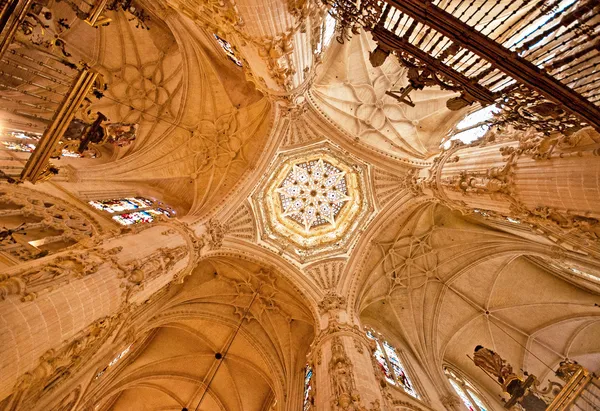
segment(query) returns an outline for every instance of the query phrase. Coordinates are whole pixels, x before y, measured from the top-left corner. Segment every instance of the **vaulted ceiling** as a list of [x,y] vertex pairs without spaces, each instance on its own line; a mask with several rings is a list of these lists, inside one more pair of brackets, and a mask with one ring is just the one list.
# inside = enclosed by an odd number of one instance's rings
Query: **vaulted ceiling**
[[470,223],[441,206],[426,205],[418,208],[407,218],[398,218],[378,234],[363,264],[364,269],[359,278],[356,306],[362,318],[401,338],[420,363],[424,364],[433,380],[441,377],[441,364],[448,362],[457,366],[492,393],[499,395],[501,391],[497,384],[476,367],[468,357],[476,345],[483,345],[497,352],[516,368],[534,374],[542,381],[551,376],[558,363],[568,357],[595,371],[599,370],[600,346],[596,337],[600,331],[600,300],[596,294],[575,286],[552,274],[530,260],[527,255],[549,254],[549,247]]
[[457,93],[441,90],[437,87],[414,90],[410,94],[415,107],[400,103],[385,92],[408,86],[407,69],[399,64],[398,60],[392,56],[380,67],[373,67],[369,61],[369,53],[376,47],[369,33],[362,33],[342,45],[337,44],[333,46],[322,72],[309,94],[311,102],[329,119],[366,146],[389,155],[410,159],[424,159],[439,151],[440,142],[445,135],[460,118],[464,115],[464,111],[453,112],[446,108],[446,101]]
[[[180,409],[184,407],[193,410],[269,410],[277,400],[283,407],[287,401],[294,401],[293,393],[299,393],[302,382],[296,377],[305,364],[307,350],[314,336],[314,316],[304,299],[281,275],[258,265],[229,256],[213,258],[203,261],[190,277],[172,292],[172,296],[140,332],[147,335],[132,347],[132,354],[135,358],[104,391],[101,404],[110,404],[113,410],[145,409],[150,410]],[[222,361],[215,358],[217,353],[224,355]]]
[[[100,31],[76,21],[66,37],[87,61],[98,62],[92,66],[101,73],[108,87],[104,97],[93,101],[92,110],[101,112],[108,117],[108,121],[138,124],[137,138],[130,146],[117,148],[113,159],[104,158],[100,165],[69,162],[77,171],[78,182],[96,185],[101,181],[135,187],[137,191],[157,194],[183,214],[202,216],[218,204],[256,160],[264,148],[273,120],[272,103],[246,81],[242,70],[225,59],[211,34],[184,17],[175,15],[164,21],[153,15],[151,30],[139,29],[122,13],[108,13],[114,22]],[[95,48],[83,48],[80,42],[81,37]]]
[[[140,30],[122,13],[109,12],[112,24],[97,30],[74,18],[63,36],[75,58],[85,59],[102,74],[108,90],[91,106],[113,121],[139,124],[135,143],[114,149],[98,160],[60,160],[74,168],[74,177],[60,185],[85,200],[118,192],[152,195],[172,206],[201,240],[211,239],[211,223],[223,229],[221,245],[203,248],[204,258],[183,284],[173,284],[158,313],[139,330],[126,365],[102,389],[98,404],[114,410],[270,410],[276,400],[281,409],[300,409],[301,371],[320,322],[315,308],[327,293],[342,294],[361,319],[393,337],[415,360],[415,365],[438,389],[446,385],[441,366],[447,362],[458,367],[496,398],[500,388],[467,358],[478,343],[497,351],[515,367],[546,379],[559,361],[568,357],[595,371],[600,371],[600,301],[597,290],[569,282],[542,263],[556,254],[554,244],[528,233],[501,231],[461,216],[415,195],[408,184],[416,171],[430,166],[443,138],[469,110],[449,111],[445,102],[456,94],[436,87],[410,92],[414,106],[402,104],[385,92],[408,86],[407,70],[392,56],[380,67],[372,67],[368,55],[376,46],[367,32],[341,44],[333,43],[321,57],[309,53],[310,38],[299,22],[311,11],[306,2],[239,1],[238,6],[246,26],[234,17],[230,2],[212,2],[215,23],[205,24],[193,14],[206,12],[195,2],[173,0],[149,8],[151,30]],[[352,241],[337,244],[314,258],[290,258],[290,242],[261,227],[261,202],[255,200],[272,169],[295,152],[304,152],[309,160],[317,148],[346,162],[348,173],[360,173],[364,217],[350,223]],[[244,69],[229,61],[213,38],[213,28],[220,25],[244,53]],[[296,69],[285,82],[272,64],[284,60]],[[287,88],[299,91],[293,98],[280,98]],[[57,2],[58,14],[70,12],[66,3]],[[316,80],[305,94],[302,86],[308,79]],[[308,20],[321,21],[317,12]]]

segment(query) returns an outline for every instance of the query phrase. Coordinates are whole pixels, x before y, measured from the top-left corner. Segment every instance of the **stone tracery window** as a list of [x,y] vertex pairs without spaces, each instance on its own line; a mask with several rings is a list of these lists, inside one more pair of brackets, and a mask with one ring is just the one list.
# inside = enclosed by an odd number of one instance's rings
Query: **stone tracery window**
[[405,367],[399,357],[397,349],[389,343],[378,333],[370,328],[366,328],[366,334],[368,338],[375,341],[376,345],[374,356],[381,368],[381,370],[388,383],[403,388],[405,392],[415,398],[420,398],[420,396],[416,391],[412,381],[407,372]]
[[237,66],[242,67],[242,63],[241,59],[237,56],[234,50],[232,45],[227,41],[216,34],[213,34],[213,35],[215,39],[219,44],[229,59],[234,62]]
[[320,39],[317,45],[316,53],[321,53],[330,43],[334,36],[335,32],[336,23],[336,19],[328,13],[325,16],[320,35]]
[[473,385],[456,371],[447,366],[444,367],[444,372],[453,388],[461,399],[465,406],[470,411],[487,411],[490,409],[484,402]]
[[307,364],[305,368],[304,386],[303,407],[303,411],[307,411],[311,409],[312,405],[313,397],[313,380],[314,372],[310,364]]
[[151,223],[163,216],[170,218],[175,216],[176,212],[170,207],[158,201],[142,197],[129,197],[120,199],[94,200],[88,202],[91,206],[99,210],[105,211],[114,215],[112,219],[123,225],[129,225],[141,223]]
[[349,196],[344,173],[330,163],[320,159],[301,163],[295,164],[278,189],[276,190],[279,194],[283,211],[283,216],[291,219],[299,224],[308,232],[312,228],[327,224],[336,225],[335,220],[345,203],[351,199]]

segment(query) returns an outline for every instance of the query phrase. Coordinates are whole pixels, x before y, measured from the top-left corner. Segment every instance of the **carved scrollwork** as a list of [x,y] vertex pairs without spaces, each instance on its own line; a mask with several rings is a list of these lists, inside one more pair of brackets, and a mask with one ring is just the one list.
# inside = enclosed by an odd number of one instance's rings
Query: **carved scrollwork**
[[327,0],[326,2],[331,8],[331,15],[336,18],[337,22],[336,27],[337,41],[341,43],[360,33],[360,29],[364,27],[372,27],[378,22],[383,10],[383,2],[376,0],[370,0],[359,2],[355,2],[343,0]]
[[[25,261],[49,255],[50,251],[34,245],[62,244],[67,247],[92,236],[95,232],[92,220],[73,207],[69,207],[59,200],[47,195],[23,188],[4,185],[0,189],[0,227],[6,224],[0,233],[0,251],[5,253],[18,260]],[[9,223],[17,219],[20,224],[16,227],[10,227]],[[34,231],[36,234],[35,238],[26,237],[26,233]]]
[[582,122],[579,118],[562,109],[559,105],[545,99],[538,93],[524,85],[520,85],[505,95],[505,97],[497,102],[501,110],[494,121],[494,125],[504,127],[508,125],[520,130],[524,130],[532,128],[547,135],[555,132],[559,132],[565,135],[569,135],[587,126],[587,123]]

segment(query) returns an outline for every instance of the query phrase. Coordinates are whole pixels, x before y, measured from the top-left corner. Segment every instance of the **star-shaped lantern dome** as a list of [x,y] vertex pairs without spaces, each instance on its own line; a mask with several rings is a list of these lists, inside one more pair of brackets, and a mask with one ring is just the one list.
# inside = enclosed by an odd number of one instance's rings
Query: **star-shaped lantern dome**
[[303,226],[307,234],[311,228],[327,224],[336,225],[336,218],[346,203],[352,199],[348,194],[345,172],[337,168],[330,163],[321,158],[293,165],[280,187],[275,191],[279,194],[283,210],[282,216],[290,218]]
[[259,217],[262,228],[262,240],[291,255],[302,262],[309,262],[318,256],[338,254],[347,250],[351,244],[358,227],[366,222],[372,213],[372,202],[367,190],[368,184],[368,167],[355,158],[334,148],[327,143],[322,144],[279,154],[272,171],[268,174],[253,197],[253,206]]

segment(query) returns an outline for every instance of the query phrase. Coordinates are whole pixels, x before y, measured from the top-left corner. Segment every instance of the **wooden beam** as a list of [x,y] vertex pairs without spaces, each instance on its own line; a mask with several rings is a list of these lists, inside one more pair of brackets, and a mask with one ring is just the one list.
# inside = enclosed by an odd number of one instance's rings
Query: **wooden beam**
[[28,160],[21,174],[21,180],[27,180],[34,183],[40,178],[48,166],[50,158],[54,151],[56,146],[71,122],[84,99],[93,85],[99,74],[89,69],[84,68],[65,97],[57,111],[56,111],[51,123],[45,131],[37,146]]
[[0,11],[0,24],[3,24],[0,28],[0,57],[2,57],[12,42],[19,27],[26,15],[29,11],[34,0],[9,0]]
[[571,113],[582,119],[600,132],[600,108],[586,99],[533,64],[484,35],[444,10],[436,6],[430,0],[385,0],[388,4],[405,13],[419,22],[428,26],[447,37],[454,42],[478,55],[488,61],[520,83],[524,84]]
[[398,50],[402,50],[415,57],[436,72],[440,73],[457,84],[462,86],[465,92],[479,101],[484,105],[494,103],[497,97],[496,95],[484,87],[472,81],[468,78],[442,62],[432,57],[428,54],[412,44],[379,25],[372,30],[373,35],[380,48],[387,52]]

